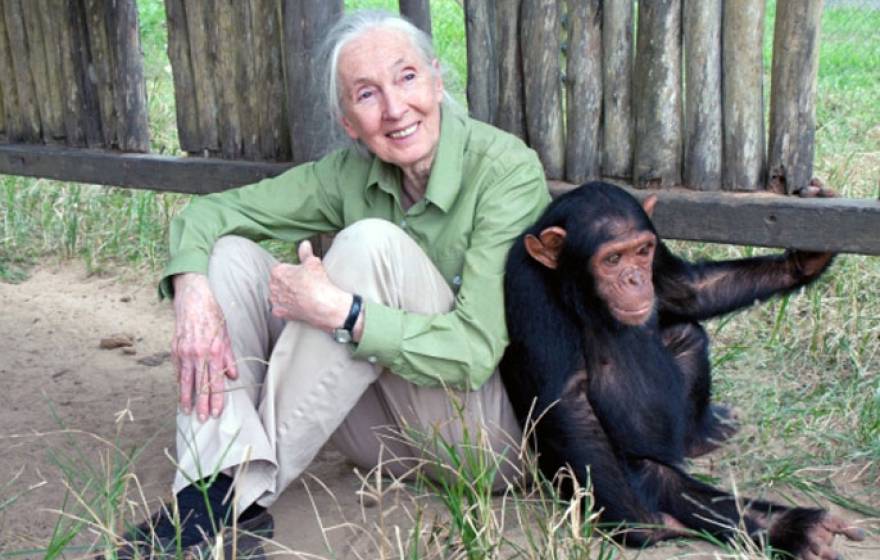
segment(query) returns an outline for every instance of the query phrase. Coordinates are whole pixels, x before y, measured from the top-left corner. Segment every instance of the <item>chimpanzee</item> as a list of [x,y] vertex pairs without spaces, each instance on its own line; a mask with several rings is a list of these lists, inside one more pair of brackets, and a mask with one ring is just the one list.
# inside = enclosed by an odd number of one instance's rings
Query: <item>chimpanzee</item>
[[[684,457],[710,450],[712,437],[730,435],[718,422],[719,409],[710,405],[710,371],[707,334],[699,322],[811,283],[828,267],[833,255],[800,251],[731,261],[690,263],[672,254],[660,240],[649,218],[657,197],[647,197],[643,208],[628,192],[608,183],[592,181],[556,199],[534,226],[527,229],[509,252],[505,279],[506,313],[510,342],[500,367],[506,389],[522,426],[535,419],[533,437],[541,472],[551,480],[562,467],[570,467],[582,487],[591,482],[595,506],[603,523],[627,528],[618,536],[626,545],[639,546],[700,531],[722,539],[732,539],[738,527],[757,540],[763,534],[772,549],[805,558],[837,558],[830,544],[836,533],[859,541],[865,534],[821,509],[784,506],[750,499],[738,504],[733,495],[692,478],[683,468]],[[572,493],[571,483],[562,492]]]

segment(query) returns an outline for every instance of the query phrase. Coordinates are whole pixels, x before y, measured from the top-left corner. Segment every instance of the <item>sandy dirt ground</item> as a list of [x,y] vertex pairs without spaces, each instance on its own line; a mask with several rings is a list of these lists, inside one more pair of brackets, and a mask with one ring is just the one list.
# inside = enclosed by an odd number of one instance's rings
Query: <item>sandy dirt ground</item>
[[[168,304],[158,302],[152,278],[121,281],[116,278],[87,277],[83,268],[71,264],[36,270],[26,282],[16,285],[0,283],[0,557],[43,558],[69,488],[74,494],[87,495],[97,487],[62,475],[65,464],[81,475],[93,469],[100,481],[113,445],[126,452],[142,449],[132,469],[151,509],[167,497],[174,467],[166,452],[173,452],[175,404],[175,384],[167,350],[172,331],[172,312]],[[360,520],[359,479],[338,451],[325,448],[308,472],[310,494],[302,481],[293,484],[272,509],[276,524],[276,540],[288,550],[282,557],[300,557],[289,550],[308,552],[321,557],[330,557],[321,527]],[[338,558],[354,557],[357,549],[365,559],[379,555],[370,545],[369,531],[338,529],[327,534]],[[670,544],[639,557],[664,558],[687,554],[687,558],[713,557],[711,547]],[[839,546],[847,559],[880,558],[880,540],[873,536],[866,543]],[[100,339],[117,334],[128,334],[134,341],[129,349],[99,349]],[[80,532],[66,558],[84,557],[81,547],[95,539],[88,527]]]

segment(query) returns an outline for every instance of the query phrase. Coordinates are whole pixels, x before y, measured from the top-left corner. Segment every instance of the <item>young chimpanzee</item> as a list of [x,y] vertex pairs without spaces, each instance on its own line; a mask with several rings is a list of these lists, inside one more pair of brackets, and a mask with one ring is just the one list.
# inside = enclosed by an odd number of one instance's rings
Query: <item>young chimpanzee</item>
[[620,538],[628,545],[640,546],[698,531],[727,540],[744,528],[756,541],[763,533],[771,548],[804,558],[837,558],[830,544],[836,533],[857,540],[864,534],[820,509],[781,506],[764,501],[737,502],[732,495],[690,477],[683,468],[684,457],[712,449],[712,439],[730,435],[717,418],[724,409],[710,405],[710,371],[707,334],[698,322],[809,284],[826,269],[833,255],[790,250],[786,254],[720,262],[691,263],[674,256],[659,239],[649,217],[657,198],[649,197],[643,207],[623,189],[595,181],[559,197],[511,249],[506,270],[506,309],[510,343],[501,363],[501,374],[521,424],[535,418],[534,437],[541,472],[552,479],[561,467],[570,467],[582,487],[591,482],[596,507],[604,524],[627,527]]

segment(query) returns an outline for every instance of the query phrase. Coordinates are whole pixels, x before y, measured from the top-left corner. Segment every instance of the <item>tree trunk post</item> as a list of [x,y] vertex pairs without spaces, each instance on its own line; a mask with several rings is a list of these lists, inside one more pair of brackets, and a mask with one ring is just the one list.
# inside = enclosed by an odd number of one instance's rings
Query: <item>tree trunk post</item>
[[523,54],[523,65],[527,135],[529,143],[539,156],[549,179],[558,179],[564,175],[564,129],[561,100],[560,32],[558,4],[555,0],[523,0],[522,7],[520,46]]
[[602,138],[602,171],[605,176],[620,178],[628,178],[632,177],[633,161],[633,124],[632,101],[633,38],[634,14],[633,2],[628,1],[604,2],[602,9],[603,115]]
[[776,189],[791,194],[808,185],[813,175],[816,122],[815,118],[820,26],[824,0],[779,0],[777,4],[773,54],[770,105],[770,146],[769,153],[770,185]]
[[495,23],[494,4],[489,0],[465,0],[464,4],[467,38],[467,96],[469,111],[472,117],[485,122],[493,123],[498,100],[498,75],[494,37]]
[[763,37],[765,0],[727,0],[723,10],[722,64],[723,70],[723,185],[724,190],[749,191],[762,190],[765,185],[766,174],[763,87]]
[[498,62],[498,104],[494,121],[497,126],[524,139],[526,135],[522,64],[522,54],[519,42],[519,28],[521,0],[497,0],[495,4],[496,26],[496,38]]
[[429,35],[432,35],[431,16],[429,0],[399,0],[399,10],[401,14],[412,22],[417,27]]
[[634,88],[635,116],[635,148],[633,178],[634,185],[638,187],[659,188],[681,184],[682,148],[681,68],[681,0],[657,0],[650,2],[640,2],[639,6]]
[[721,45],[722,0],[685,0],[683,14],[685,70],[685,127],[684,186],[698,190],[721,190],[722,164]]
[[601,0],[569,0],[568,11],[568,40],[566,82],[567,99],[566,104],[566,179],[574,184],[601,177],[601,149],[600,140],[602,109],[602,5]]

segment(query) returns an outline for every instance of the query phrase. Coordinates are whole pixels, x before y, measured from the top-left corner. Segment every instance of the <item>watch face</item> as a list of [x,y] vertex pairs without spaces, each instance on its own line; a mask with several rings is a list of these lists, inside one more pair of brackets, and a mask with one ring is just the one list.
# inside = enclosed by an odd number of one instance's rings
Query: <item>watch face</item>
[[345,344],[352,341],[351,333],[347,329],[343,328],[338,328],[333,330],[333,337],[337,343]]

